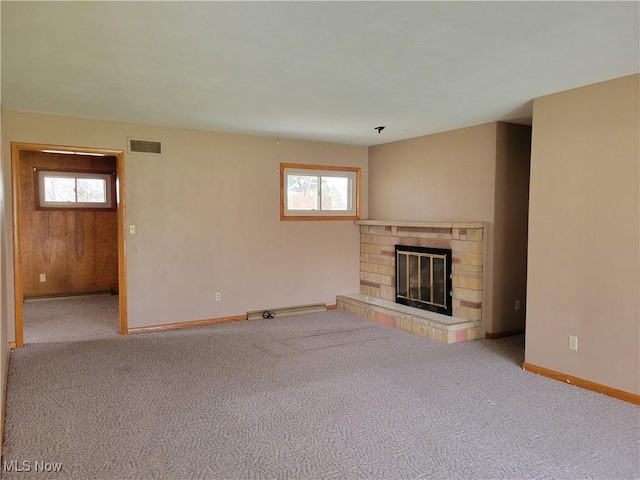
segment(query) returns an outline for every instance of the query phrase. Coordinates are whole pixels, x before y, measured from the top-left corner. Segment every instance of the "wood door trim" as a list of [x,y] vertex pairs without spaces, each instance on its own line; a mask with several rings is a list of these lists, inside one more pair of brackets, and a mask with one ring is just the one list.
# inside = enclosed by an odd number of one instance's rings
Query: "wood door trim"
[[116,180],[117,184],[116,195],[118,234],[118,267],[119,301],[119,332],[124,335],[128,332],[127,301],[126,243],[126,230],[125,226],[126,216],[125,154],[124,150],[104,149],[100,148],[65,146],[46,144],[11,142],[12,187],[13,209],[14,286],[15,334],[15,348],[24,346],[23,300],[24,296],[21,247],[20,242],[21,227],[20,214],[20,151],[34,151],[53,150],[71,152],[93,153],[116,157]]
[[116,197],[117,213],[118,235],[118,263],[119,307],[119,333],[125,336],[128,332],[127,287],[126,252],[126,200],[125,161],[124,150],[117,155],[116,166]]
[[20,241],[21,225],[19,212],[20,184],[20,176],[19,159],[20,153],[23,149],[20,144],[11,142],[12,159],[12,183],[13,205],[13,237],[14,259],[14,300],[15,322],[15,343],[16,347],[24,346],[23,319],[23,291],[22,268],[22,261]]

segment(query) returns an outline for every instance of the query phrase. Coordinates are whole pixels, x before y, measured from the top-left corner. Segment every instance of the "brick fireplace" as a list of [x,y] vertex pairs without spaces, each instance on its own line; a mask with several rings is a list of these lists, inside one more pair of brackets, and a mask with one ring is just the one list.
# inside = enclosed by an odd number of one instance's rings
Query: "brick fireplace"
[[[486,222],[403,222],[365,220],[356,222],[360,227],[360,293],[337,296],[337,304],[339,309],[430,338],[447,343],[453,343],[478,338],[482,335],[483,267],[486,250]],[[450,249],[452,253],[452,316],[426,311],[396,303],[396,245],[444,249]]]

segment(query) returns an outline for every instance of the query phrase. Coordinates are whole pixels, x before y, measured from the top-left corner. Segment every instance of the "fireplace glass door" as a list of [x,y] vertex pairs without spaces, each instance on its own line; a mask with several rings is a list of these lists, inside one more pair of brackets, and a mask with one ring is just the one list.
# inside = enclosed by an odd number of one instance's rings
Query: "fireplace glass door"
[[451,315],[451,250],[404,246],[397,245],[396,250],[396,302],[410,306]]

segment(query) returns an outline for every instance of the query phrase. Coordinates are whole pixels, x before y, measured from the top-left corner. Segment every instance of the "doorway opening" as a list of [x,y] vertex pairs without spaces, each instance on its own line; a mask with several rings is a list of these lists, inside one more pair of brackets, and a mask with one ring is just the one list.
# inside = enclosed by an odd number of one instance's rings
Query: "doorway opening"
[[120,334],[128,334],[127,313],[125,211],[125,156],[122,150],[21,143],[12,143],[13,231],[14,263],[15,348],[25,345],[24,326],[25,300],[78,294],[117,293],[118,329]]

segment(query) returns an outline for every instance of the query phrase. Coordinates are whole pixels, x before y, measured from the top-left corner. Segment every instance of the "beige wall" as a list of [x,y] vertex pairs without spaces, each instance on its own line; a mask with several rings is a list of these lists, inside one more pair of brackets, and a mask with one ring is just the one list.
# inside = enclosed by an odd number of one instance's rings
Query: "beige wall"
[[[359,240],[358,229],[351,221],[283,222],[279,221],[279,180],[278,167],[280,162],[357,166],[367,172],[367,149],[362,147],[170,128],[5,111],[2,120],[4,169],[8,170],[11,141],[125,149],[128,136],[163,140],[164,153],[162,157],[126,154],[127,224],[136,224],[137,235],[127,235],[129,327],[136,327],[238,315],[257,309],[320,302],[334,305],[336,294],[358,291]],[[4,293],[9,301],[9,337],[13,338],[13,289],[12,256],[10,251],[5,272],[8,284]],[[5,242],[11,251],[10,218],[4,218]],[[222,292],[222,302],[214,302],[215,291]],[[10,191],[9,177],[5,175],[5,188]],[[365,188],[363,206],[367,204]]]
[[[369,151],[369,218],[383,220],[446,221],[485,221],[489,223],[488,236],[489,249],[485,264],[484,278],[483,327],[487,332],[496,333],[523,328],[525,311],[515,312],[515,299],[521,299],[523,305],[526,286],[526,212],[527,211],[530,127],[496,123],[490,123],[371,147]],[[510,228],[508,224],[517,218],[517,228]],[[518,260],[516,264],[509,263],[514,259]]]
[[[640,119],[639,103],[640,75],[635,75],[539,98],[534,101],[529,233],[528,299],[526,342],[526,362],[640,395],[640,205]],[[568,350],[568,334],[579,337],[578,352]]]
[[[505,332],[520,331],[524,328],[526,307],[527,247],[530,157],[531,151],[531,127],[500,122],[497,127],[496,148],[495,207],[493,241],[494,256],[493,269],[493,313],[492,332]],[[520,301],[520,309],[516,310],[516,301]]]
[[497,123],[489,123],[473,127],[461,129],[375,146],[369,148],[369,219],[425,221],[493,221],[495,177],[496,135]]

